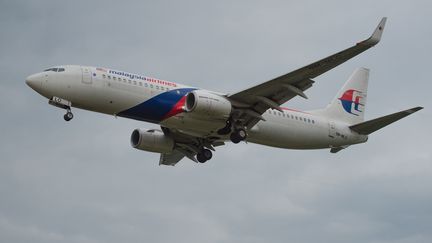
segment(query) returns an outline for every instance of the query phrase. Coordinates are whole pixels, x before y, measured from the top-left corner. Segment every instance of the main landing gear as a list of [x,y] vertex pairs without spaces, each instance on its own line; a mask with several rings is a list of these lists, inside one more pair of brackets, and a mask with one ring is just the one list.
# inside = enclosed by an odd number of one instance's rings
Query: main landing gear
[[234,143],[236,144],[247,139],[247,133],[245,129],[240,126],[239,128],[238,125],[234,125],[231,119],[230,119],[226,121],[226,126],[219,130],[218,129],[218,134],[221,135],[226,135],[230,134],[230,140]]
[[212,152],[208,149],[202,149],[197,155],[196,157],[198,161],[198,162],[203,163],[204,163],[212,158]]
[[241,128],[237,128],[239,129],[235,129],[230,135],[230,140],[234,143],[236,144],[240,142],[245,140],[247,138],[247,134],[245,129]]

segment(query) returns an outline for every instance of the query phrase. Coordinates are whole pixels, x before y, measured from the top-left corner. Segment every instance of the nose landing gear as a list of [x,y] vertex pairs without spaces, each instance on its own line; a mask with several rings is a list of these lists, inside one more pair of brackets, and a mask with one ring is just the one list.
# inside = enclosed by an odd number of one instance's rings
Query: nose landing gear
[[73,119],[73,113],[69,110],[71,109],[68,109],[66,114],[64,116],[64,120],[67,121],[71,121],[69,120]]
[[65,121],[69,121],[73,118],[73,114],[71,111],[71,102],[67,100],[57,97],[52,97],[49,101],[48,103],[51,105],[61,108],[66,110],[67,112],[63,117]]

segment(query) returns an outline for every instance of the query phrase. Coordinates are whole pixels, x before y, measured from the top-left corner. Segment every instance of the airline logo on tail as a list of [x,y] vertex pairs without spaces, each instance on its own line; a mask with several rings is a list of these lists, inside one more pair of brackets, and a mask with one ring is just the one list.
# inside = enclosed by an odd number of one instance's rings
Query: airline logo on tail
[[362,93],[362,92],[355,90],[351,89],[346,91],[345,91],[339,99],[341,102],[342,106],[346,112],[350,113],[350,114],[358,116],[359,114],[360,113],[364,110],[359,108],[365,105],[361,103],[361,99],[365,98],[364,97]]

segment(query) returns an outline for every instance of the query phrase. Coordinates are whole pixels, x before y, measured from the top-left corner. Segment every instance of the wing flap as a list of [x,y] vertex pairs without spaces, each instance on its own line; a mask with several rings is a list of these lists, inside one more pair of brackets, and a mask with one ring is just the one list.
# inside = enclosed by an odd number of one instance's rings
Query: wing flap
[[422,107],[417,107],[402,111],[388,115],[378,118],[364,122],[351,126],[350,125],[350,129],[360,134],[364,135],[368,135],[386,126],[399,120],[420,110],[424,108]]
[[159,165],[169,165],[173,166],[186,156],[182,153],[176,150],[175,149],[172,153],[166,154],[161,154],[160,156]]

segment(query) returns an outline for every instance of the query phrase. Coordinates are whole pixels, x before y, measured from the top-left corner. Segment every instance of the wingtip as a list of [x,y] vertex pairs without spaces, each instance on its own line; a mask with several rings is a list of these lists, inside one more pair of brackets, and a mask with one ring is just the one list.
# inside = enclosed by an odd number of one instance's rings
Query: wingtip
[[419,106],[417,107],[412,108],[408,110],[406,111],[411,114],[423,109],[424,107]]
[[375,45],[380,42],[385,26],[387,19],[387,17],[383,17],[374,31],[370,38],[363,42],[366,44],[371,45]]

